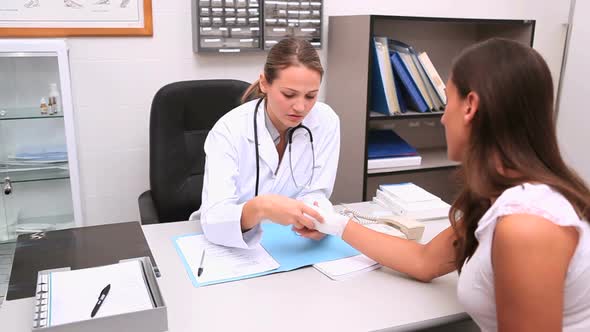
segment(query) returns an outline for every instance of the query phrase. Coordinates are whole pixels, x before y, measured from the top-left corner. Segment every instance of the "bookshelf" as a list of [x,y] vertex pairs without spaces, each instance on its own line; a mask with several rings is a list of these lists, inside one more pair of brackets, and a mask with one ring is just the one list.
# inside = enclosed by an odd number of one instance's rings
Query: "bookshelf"
[[[535,20],[516,20],[419,17],[369,15],[329,16],[327,69],[326,80],[326,101],[339,115],[341,123],[341,150],[338,171],[332,201],[337,202],[351,202],[371,200],[380,183],[413,182],[451,203],[459,189],[459,185],[454,174],[459,164],[447,159],[444,129],[440,121],[443,112],[408,112],[400,115],[388,116],[371,110],[372,72],[372,37],[381,36],[399,40],[411,45],[417,52],[426,51],[438,72],[445,83],[448,78],[453,59],[466,47],[492,37],[500,37],[512,39],[532,46],[535,28]],[[423,159],[420,166],[402,167],[374,170],[367,170],[367,133],[374,129],[391,129],[416,149]]]

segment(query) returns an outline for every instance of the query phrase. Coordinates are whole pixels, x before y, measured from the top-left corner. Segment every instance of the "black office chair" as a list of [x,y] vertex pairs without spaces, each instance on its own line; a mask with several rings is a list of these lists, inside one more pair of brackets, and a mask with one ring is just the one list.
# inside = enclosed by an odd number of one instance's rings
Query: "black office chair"
[[150,185],[151,189],[141,194],[138,199],[141,220],[142,224],[188,220],[191,213],[200,207],[205,162],[204,143],[209,131],[219,118],[241,103],[239,99],[250,84],[237,80],[197,80],[171,83],[161,88],[154,97],[151,108],[150,123]]

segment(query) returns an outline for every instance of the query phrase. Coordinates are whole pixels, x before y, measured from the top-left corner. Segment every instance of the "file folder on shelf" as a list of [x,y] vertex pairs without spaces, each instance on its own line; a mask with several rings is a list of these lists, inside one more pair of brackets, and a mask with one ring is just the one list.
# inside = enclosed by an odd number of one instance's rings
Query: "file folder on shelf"
[[398,76],[403,87],[408,95],[410,104],[414,107],[416,111],[422,112],[426,112],[430,111],[429,105],[424,98],[412,76],[410,72],[410,69],[406,67],[404,61],[398,52],[393,52],[390,58],[394,72],[394,75]]
[[[69,322],[55,325],[50,322],[52,310],[60,310],[60,307],[52,308],[51,284],[50,280],[52,273],[61,273],[70,271],[70,267],[39,271],[38,276],[36,297],[33,315],[33,332],[65,332],[76,331],[95,332],[110,331],[147,332],[162,332],[168,330],[167,315],[167,308],[158,285],[153,266],[149,257],[123,260],[119,263],[128,263],[139,262],[140,272],[143,276],[142,280],[145,284],[139,287],[146,287],[151,304],[139,310],[126,312],[123,310],[116,314],[94,317],[90,318],[90,312],[92,308],[88,308],[88,319]],[[72,272],[79,272],[82,270],[72,270]],[[107,303],[109,296],[103,300]],[[102,267],[96,267],[91,269],[99,269]]]
[[412,46],[397,40],[389,40],[390,48],[399,53],[410,72],[422,95],[432,111],[444,110],[444,104],[435,90],[435,88],[428,77],[426,71],[419,58],[417,53]]
[[374,54],[372,68],[372,110],[387,115],[393,115],[406,112],[406,106],[394,75],[390,60],[388,42],[386,37],[374,37],[372,45]]
[[417,56],[428,77],[433,87],[444,107],[447,103],[445,91],[445,84],[440,76],[438,72],[432,63],[427,53],[426,52],[422,52]]
[[386,158],[410,156],[417,156],[418,154],[416,150],[392,130],[371,130],[368,135],[368,158],[371,159]]

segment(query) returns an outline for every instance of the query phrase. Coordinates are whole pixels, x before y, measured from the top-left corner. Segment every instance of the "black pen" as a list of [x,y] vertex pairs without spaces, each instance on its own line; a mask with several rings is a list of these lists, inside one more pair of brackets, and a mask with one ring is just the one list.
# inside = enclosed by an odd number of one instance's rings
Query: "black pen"
[[96,314],[101,306],[101,305],[108,294],[111,286],[109,283],[101,292],[98,298],[98,300],[93,309],[91,313],[91,318],[93,318]]
[[201,257],[200,264],[198,268],[197,277],[200,277],[203,272],[203,265],[205,253],[205,249],[203,249],[202,255]]

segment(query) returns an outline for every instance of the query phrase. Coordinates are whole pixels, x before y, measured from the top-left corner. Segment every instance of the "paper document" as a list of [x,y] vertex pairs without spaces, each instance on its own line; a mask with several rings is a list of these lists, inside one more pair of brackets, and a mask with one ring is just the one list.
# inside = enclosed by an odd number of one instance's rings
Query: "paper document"
[[360,273],[374,270],[382,266],[381,265],[364,255],[359,255],[350,257],[321,263],[317,263],[312,266],[333,280],[342,280],[351,277]]
[[[249,275],[261,273],[279,268],[279,263],[273,259],[263,247],[259,244],[251,249],[243,249],[220,246],[209,242],[203,234],[184,236],[177,239],[177,245],[184,255],[185,262],[191,270],[192,274],[200,285],[216,281],[228,280]],[[203,269],[202,274],[198,277],[198,270],[203,250],[207,250],[203,262]]]
[[[256,277],[274,273],[288,271],[320,262],[330,261],[360,254],[360,253],[338,237],[328,236],[319,241],[309,239],[298,235],[288,227],[272,223],[262,223],[263,234],[264,234],[260,244],[251,249],[241,249],[224,247],[209,243],[203,234],[190,234],[177,236],[173,238],[176,249],[194,286],[198,287]],[[199,277],[199,269],[202,253],[205,248],[205,253],[201,275]]]
[[108,293],[94,318],[150,309],[154,307],[149,289],[145,280],[141,260],[133,260],[115,264],[91,268],[48,273],[48,326],[51,326],[91,319],[91,313],[96,304],[101,291],[107,285],[111,285]]

